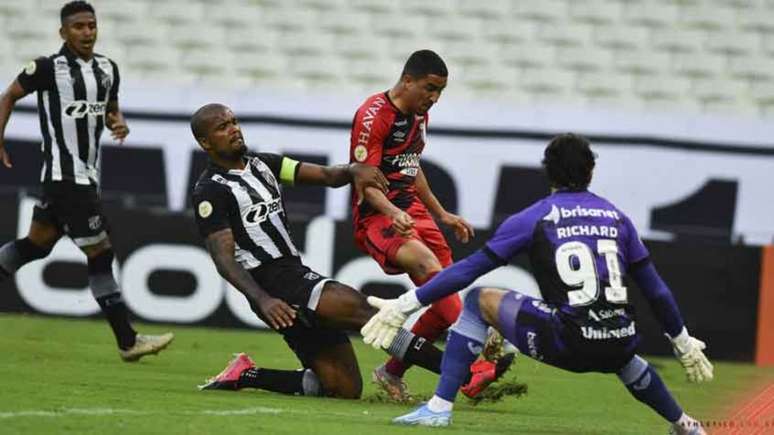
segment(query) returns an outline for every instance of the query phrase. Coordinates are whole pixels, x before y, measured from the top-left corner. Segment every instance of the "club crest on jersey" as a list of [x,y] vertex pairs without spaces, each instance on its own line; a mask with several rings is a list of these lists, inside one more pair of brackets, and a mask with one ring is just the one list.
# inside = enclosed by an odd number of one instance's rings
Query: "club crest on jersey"
[[212,204],[208,201],[202,201],[198,206],[198,213],[200,217],[205,218],[209,217],[212,214],[213,208]]
[[314,272],[307,272],[303,277],[304,279],[312,281],[316,280],[321,277],[320,276],[320,275]]
[[254,159],[252,163],[254,167],[258,170],[265,180],[272,184],[277,184],[274,175],[266,165],[258,159]]
[[360,145],[356,146],[353,152],[354,158],[359,162],[363,162],[367,159],[368,153],[367,148],[363,145]]
[[96,230],[100,227],[101,223],[101,217],[98,215],[94,215],[96,216],[91,216],[88,220],[88,225],[91,230]]
[[112,85],[112,79],[108,76],[106,75],[101,78],[100,82],[103,88],[108,89],[110,89]]

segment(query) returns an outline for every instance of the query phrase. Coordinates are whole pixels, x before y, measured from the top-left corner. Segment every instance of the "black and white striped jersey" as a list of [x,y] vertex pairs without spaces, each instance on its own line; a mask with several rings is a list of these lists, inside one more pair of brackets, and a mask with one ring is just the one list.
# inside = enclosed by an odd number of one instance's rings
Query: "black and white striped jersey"
[[298,257],[299,253],[293,242],[280,189],[280,183],[293,185],[300,163],[287,157],[268,153],[260,153],[246,158],[245,170],[228,170],[220,167],[211,162],[202,174],[194,187],[192,201],[200,234],[204,238],[217,231],[228,228],[232,230],[235,242],[235,259],[246,269],[253,269],[281,258]]
[[17,80],[27,93],[36,92],[42,138],[43,163],[41,181],[67,181],[82,185],[98,185],[100,178],[99,140],[105,125],[105,115],[108,102],[117,100],[120,79],[117,65],[106,57],[97,54],[89,61],[82,60],[63,45],[59,53],[46,57],[41,57],[33,61],[18,75]]

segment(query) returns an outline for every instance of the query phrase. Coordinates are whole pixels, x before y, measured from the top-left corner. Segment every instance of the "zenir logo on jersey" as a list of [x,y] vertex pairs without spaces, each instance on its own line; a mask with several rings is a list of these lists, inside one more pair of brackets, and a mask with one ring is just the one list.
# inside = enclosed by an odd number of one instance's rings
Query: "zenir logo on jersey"
[[71,118],[80,119],[88,115],[95,116],[100,116],[105,115],[106,103],[92,103],[82,100],[78,100],[67,105],[63,110],[64,115]]
[[281,212],[282,210],[281,198],[277,198],[270,201],[255,204],[246,210],[243,215],[243,219],[246,225],[255,225],[264,222],[270,214]]

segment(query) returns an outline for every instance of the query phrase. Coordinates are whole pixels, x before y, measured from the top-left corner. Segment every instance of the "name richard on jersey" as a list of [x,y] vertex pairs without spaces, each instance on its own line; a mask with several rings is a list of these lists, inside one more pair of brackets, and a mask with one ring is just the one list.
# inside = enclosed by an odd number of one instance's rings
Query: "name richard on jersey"
[[586,236],[608,238],[617,238],[618,234],[618,228],[611,226],[589,225],[571,225],[573,226],[561,227],[556,228],[557,239],[562,239],[571,237]]

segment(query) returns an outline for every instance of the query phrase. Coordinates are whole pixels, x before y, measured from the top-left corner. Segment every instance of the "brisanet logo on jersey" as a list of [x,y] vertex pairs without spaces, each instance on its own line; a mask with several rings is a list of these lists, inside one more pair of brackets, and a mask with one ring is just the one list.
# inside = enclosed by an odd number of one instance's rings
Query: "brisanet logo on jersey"
[[80,119],[88,115],[95,116],[105,115],[106,103],[100,102],[96,103],[92,103],[82,100],[74,101],[66,106],[63,110],[64,115],[71,118]]
[[594,208],[584,208],[578,205],[576,207],[569,209],[562,207],[559,210],[562,218],[587,217],[605,217],[617,220],[620,219],[617,211],[613,210]]

